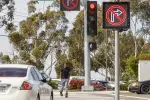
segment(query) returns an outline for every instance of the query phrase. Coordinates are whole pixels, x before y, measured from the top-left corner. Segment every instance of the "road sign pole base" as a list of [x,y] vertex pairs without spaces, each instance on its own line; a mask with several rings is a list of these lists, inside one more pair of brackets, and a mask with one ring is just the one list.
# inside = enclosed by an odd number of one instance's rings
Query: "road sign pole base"
[[94,92],[94,86],[82,86],[82,89],[81,87],[82,92]]

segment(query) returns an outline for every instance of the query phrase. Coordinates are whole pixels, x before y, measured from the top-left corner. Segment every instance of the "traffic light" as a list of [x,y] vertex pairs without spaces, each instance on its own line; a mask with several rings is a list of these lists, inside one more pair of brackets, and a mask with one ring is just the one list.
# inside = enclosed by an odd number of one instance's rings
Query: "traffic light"
[[87,1],[87,35],[91,35],[92,36],[97,35],[97,1]]
[[95,42],[89,42],[89,50],[92,51],[96,50],[97,48],[97,43]]

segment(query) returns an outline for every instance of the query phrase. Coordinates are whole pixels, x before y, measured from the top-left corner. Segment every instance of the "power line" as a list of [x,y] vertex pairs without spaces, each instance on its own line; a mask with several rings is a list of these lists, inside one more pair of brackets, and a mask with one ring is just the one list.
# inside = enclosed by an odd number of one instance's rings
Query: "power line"
[[0,37],[3,36],[4,37],[8,37],[8,35],[0,35]]
[[14,14],[15,16],[26,17],[26,18],[30,16],[19,15],[17,14]]
[[[22,17],[27,17],[29,16],[18,15],[19,14],[14,14],[14,15]],[[7,14],[9,12],[0,12],[0,13]]]
[[17,13],[28,15],[28,13],[26,13],[15,11]]
[[44,0],[43,7],[43,12],[44,12],[45,0]]

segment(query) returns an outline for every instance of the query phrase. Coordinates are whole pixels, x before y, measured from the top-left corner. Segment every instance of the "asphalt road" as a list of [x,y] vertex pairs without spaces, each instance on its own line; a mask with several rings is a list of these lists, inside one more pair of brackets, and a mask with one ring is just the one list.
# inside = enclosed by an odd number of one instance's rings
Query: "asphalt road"
[[[70,97],[66,98],[64,96],[62,97],[60,96],[58,91],[56,92],[54,92],[54,100],[114,100],[114,93],[112,92],[69,92],[69,96]],[[120,100],[150,100],[150,94],[147,95],[143,94],[138,94],[126,92],[121,92],[120,95]]]

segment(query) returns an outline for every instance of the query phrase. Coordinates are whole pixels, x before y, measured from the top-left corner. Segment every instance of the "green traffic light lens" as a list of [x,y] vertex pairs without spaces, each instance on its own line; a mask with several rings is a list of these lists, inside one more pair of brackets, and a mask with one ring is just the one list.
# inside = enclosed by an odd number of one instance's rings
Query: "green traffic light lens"
[[92,16],[90,16],[89,19],[91,21],[95,21],[95,18]]
[[91,28],[90,27],[89,32],[90,34],[94,34],[95,32],[95,30]]

